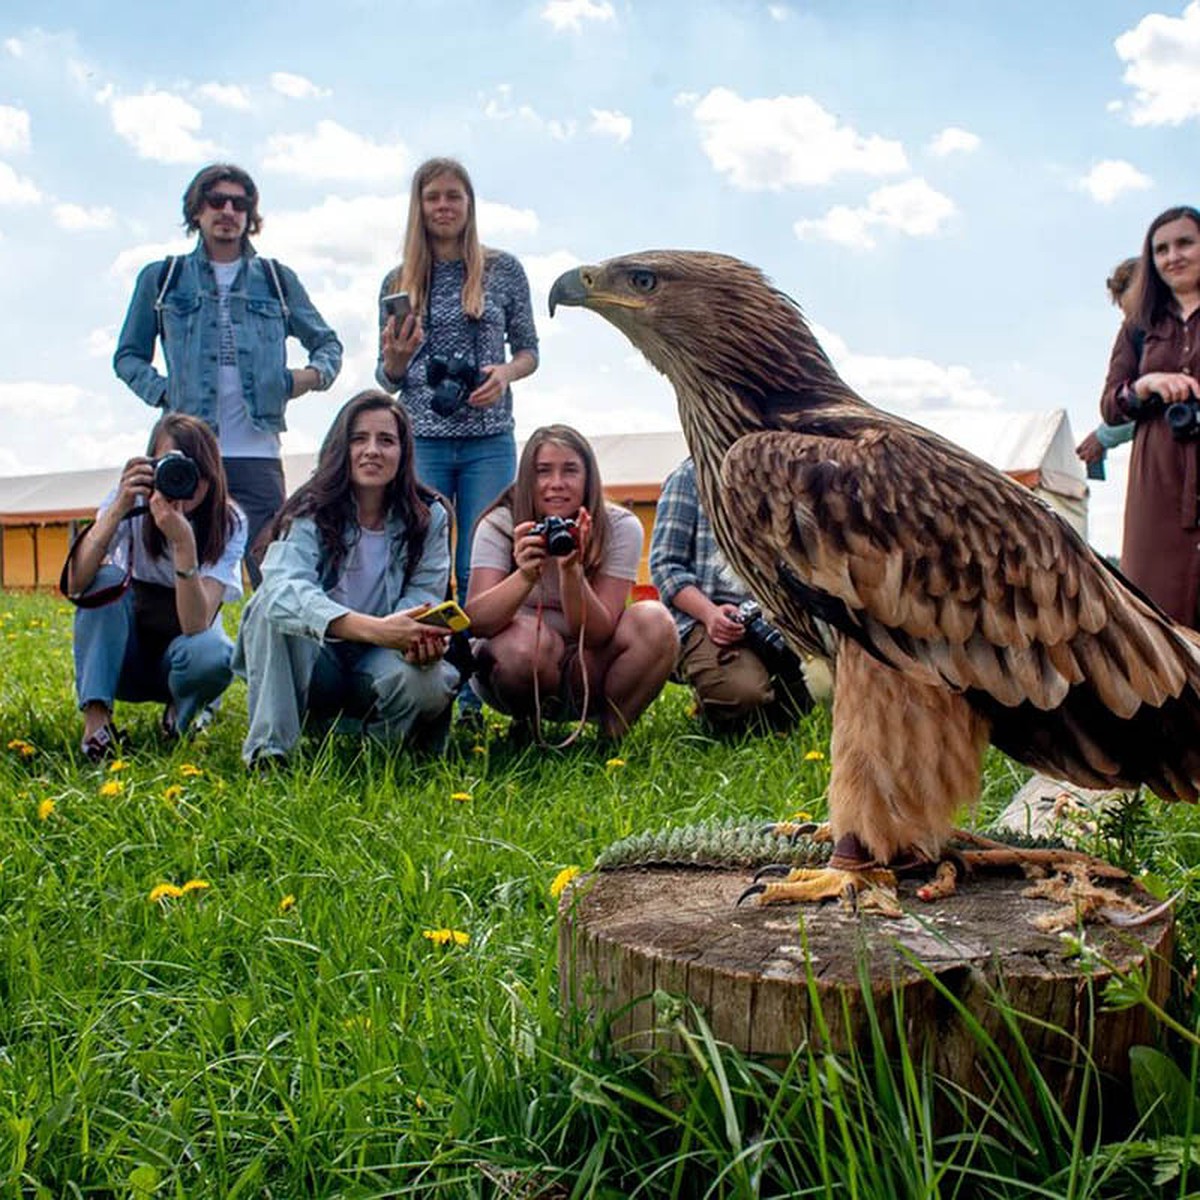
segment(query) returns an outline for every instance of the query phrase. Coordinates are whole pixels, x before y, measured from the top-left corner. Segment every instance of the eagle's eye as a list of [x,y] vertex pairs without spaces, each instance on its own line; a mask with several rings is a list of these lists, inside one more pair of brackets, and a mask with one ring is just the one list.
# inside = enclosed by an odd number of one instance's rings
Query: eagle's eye
[[629,282],[634,291],[648,293],[655,289],[657,280],[653,271],[646,269],[634,269],[629,274]]

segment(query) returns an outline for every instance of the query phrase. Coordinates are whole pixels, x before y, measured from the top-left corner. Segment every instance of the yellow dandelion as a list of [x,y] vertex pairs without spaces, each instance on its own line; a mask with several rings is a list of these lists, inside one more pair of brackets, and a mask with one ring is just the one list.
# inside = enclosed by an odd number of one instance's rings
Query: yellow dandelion
[[101,785],[99,790],[99,794],[104,797],[109,798],[120,795],[123,790],[123,783],[119,780],[110,780]]
[[180,765],[179,772],[184,778],[191,778],[203,776],[204,773],[202,769],[191,763],[185,763]]
[[424,1111],[427,1106],[423,1098],[419,1093],[414,1096],[414,1106],[419,1111]]
[[55,812],[56,806],[55,800],[48,798],[44,798],[39,803],[37,811],[38,819],[45,822]]
[[211,889],[211,884],[205,880],[194,878],[186,881],[180,890],[180,894],[186,894],[190,892],[203,892]]
[[472,747],[472,753],[479,755],[486,754],[486,749],[483,745],[477,744]]
[[825,761],[826,755],[821,750],[809,750],[804,757],[805,761]]
[[149,903],[155,903],[165,898],[180,898],[183,894],[183,889],[176,885],[168,882],[164,882],[159,884],[152,888],[148,896]]
[[108,769],[110,773],[117,773],[127,769],[129,765],[128,762],[122,759],[116,759],[109,765]]
[[571,865],[558,872],[549,886],[549,893],[553,899],[557,900],[566,888],[581,872],[581,868],[576,865]]
[[607,770],[613,770],[622,768],[626,766],[626,762],[623,758],[615,757],[607,760],[605,765]]
[[452,943],[458,946],[466,946],[469,942],[469,934],[463,931],[446,928],[423,930],[423,936],[435,944],[441,946],[447,945]]
[[179,799],[184,793],[184,788],[178,784],[167,785],[163,792],[163,799],[169,802],[173,802]]
[[281,914],[289,911],[295,907],[296,901],[296,896],[290,893],[282,897],[279,902],[278,909]]
[[786,820],[794,822],[806,822],[811,820],[811,814],[805,810],[797,810]]
[[469,792],[458,791],[450,794],[450,800],[463,803],[471,801],[472,797]]
[[23,757],[31,757],[35,752],[35,748],[31,743],[19,738],[14,738],[7,743],[7,748]]

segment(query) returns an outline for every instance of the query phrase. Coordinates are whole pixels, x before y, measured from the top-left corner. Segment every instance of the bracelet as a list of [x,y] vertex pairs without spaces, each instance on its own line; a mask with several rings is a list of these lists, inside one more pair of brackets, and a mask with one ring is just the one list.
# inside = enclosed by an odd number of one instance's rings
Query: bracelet
[[198,575],[198,566],[193,566],[185,570],[181,570],[175,567],[175,576],[179,579],[191,579]]

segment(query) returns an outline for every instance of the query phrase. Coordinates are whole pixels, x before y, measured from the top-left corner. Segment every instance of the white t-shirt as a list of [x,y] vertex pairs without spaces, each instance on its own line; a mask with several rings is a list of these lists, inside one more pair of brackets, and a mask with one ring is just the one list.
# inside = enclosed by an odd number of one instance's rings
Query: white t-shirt
[[[168,542],[162,556],[153,559],[147,552],[143,538],[143,526],[149,514],[142,514],[120,522],[107,552],[114,564],[124,569],[127,563],[130,545],[133,549],[133,579],[174,588],[176,584],[172,551]],[[200,576],[218,579],[224,586],[224,602],[234,602],[242,596],[241,561],[245,553],[247,525],[241,510],[233,503],[237,523],[220,559],[215,564],[199,563]],[[118,493],[115,487],[101,503],[97,516],[108,510]]]
[[[600,574],[631,581],[636,581],[644,536],[643,526],[635,514],[615,504],[606,503],[610,532],[606,553],[599,570]],[[512,534],[513,522],[511,509],[502,506],[492,510],[478,525],[472,547],[470,567],[472,571],[480,567],[510,573],[515,569]],[[536,611],[540,603],[546,623],[562,633],[567,629],[563,613],[556,560],[550,558],[539,580],[522,604],[523,609]]]
[[218,290],[218,320],[219,324],[217,394],[217,415],[221,453],[224,458],[280,458],[281,445],[279,433],[257,430],[252,424],[243,392],[241,377],[237,362],[236,342],[230,315],[230,289],[241,264],[241,259],[228,263],[212,262]]
[[329,593],[332,599],[356,612],[374,616],[386,615],[386,577],[392,549],[391,540],[386,530],[361,529],[359,538],[346,554],[338,580]]

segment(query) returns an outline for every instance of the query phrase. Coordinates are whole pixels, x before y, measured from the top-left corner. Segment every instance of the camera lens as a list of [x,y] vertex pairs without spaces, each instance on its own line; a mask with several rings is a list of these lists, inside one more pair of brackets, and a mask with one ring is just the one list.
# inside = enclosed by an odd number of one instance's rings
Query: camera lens
[[168,499],[177,500],[191,499],[195,494],[199,481],[199,471],[194,461],[180,451],[170,451],[155,462],[154,469],[154,489]]

